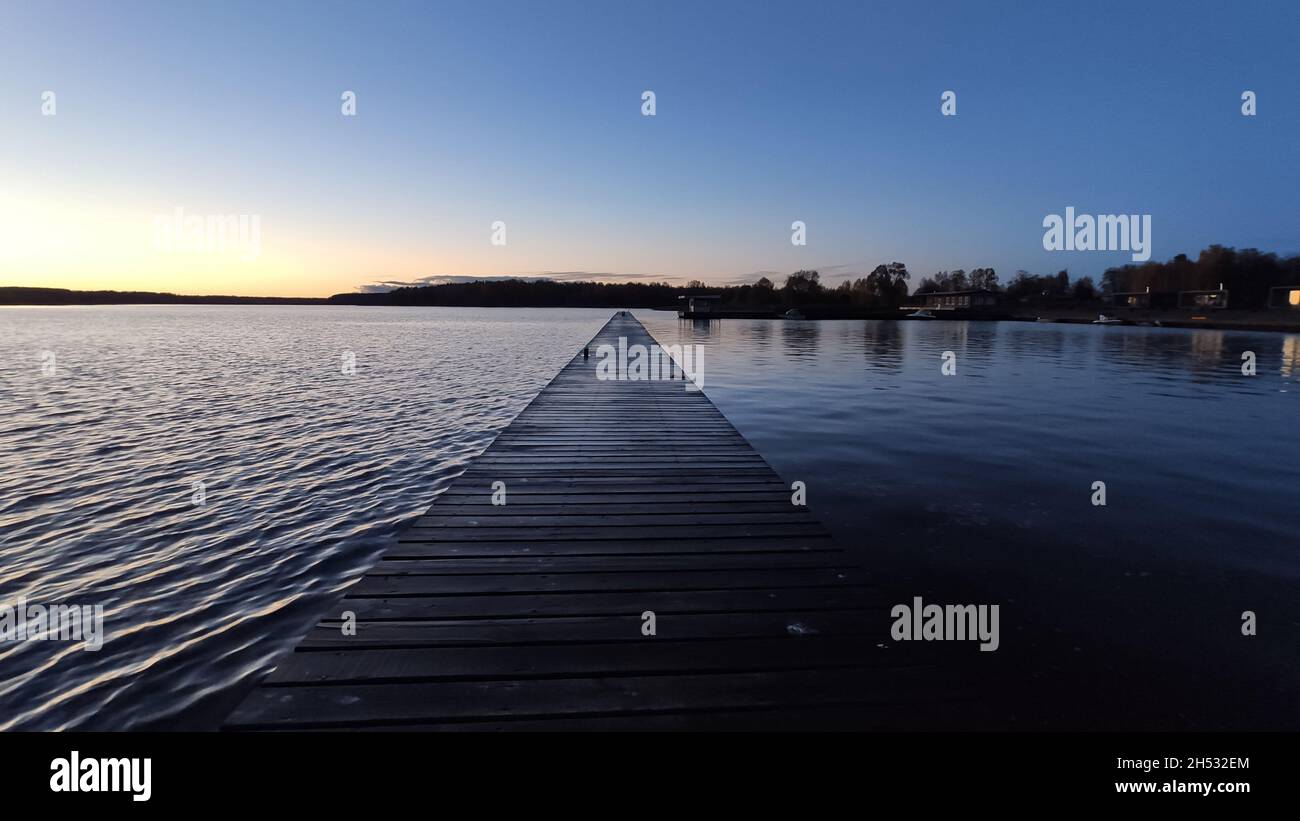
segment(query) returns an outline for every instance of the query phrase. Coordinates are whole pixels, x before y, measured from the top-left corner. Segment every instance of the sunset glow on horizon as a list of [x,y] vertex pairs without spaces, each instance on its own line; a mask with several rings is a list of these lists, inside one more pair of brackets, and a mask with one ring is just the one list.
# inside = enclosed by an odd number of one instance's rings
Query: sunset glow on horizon
[[[746,4],[641,8],[587,4],[400,4],[384,13],[357,5],[294,5],[179,8],[170,3],[21,5],[0,33],[0,53],[23,70],[0,73],[0,285],[280,296],[321,296],[436,276],[515,276],[738,284],[812,267],[831,285],[890,261],[904,261],[916,280],[936,270],[979,267],[1094,276],[1129,259],[1124,253],[1050,254],[1041,247],[1042,217],[1076,205],[1084,213],[1151,213],[1157,261],[1216,243],[1286,253],[1300,251],[1289,193],[1300,186],[1300,170],[1266,160],[1285,155],[1300,118],[1289,32],[1250,7],[1187,9],[1177,32],[1161,9],[1115,4],[1116,14],[1057,10],[1031,15],[955,6],[949,14],[834,4],[793,14]],[[258,248],[159,248],[157,219],[176,213],[203,218],[258,218]],[[1259,94],[1259,117],[1236,116],[1243,87]],[[951,87],[960,97],[959,116],[940,117],[940,95]],[[793,221],[808,225],[807,246],[790,244]],[[647,89],[657,96],[655,117],[640,110]],[[355,95],[355,117],[340,110],[347,91]],[[506,244],[491,242],[496,223],[506,225]],[[56,95],[57,114],[43,111],[46,92]]]

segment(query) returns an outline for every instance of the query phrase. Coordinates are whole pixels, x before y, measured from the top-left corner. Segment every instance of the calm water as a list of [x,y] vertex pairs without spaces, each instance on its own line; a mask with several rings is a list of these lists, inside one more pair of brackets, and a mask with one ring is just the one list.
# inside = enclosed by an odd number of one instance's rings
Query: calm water
[[[1007,693],[998,711],[1009,727],[1111,728],[1300,728],[1300,335],[1027,323],[734,321],[685,323],[655,312],[636,312],[660,341],[706,345],[705,390],[787,481],[805,480],[813,510],[849,544],[896,602],[999,603],[1003,647],[976,657]],[[1256,611],[1258,636],[1241,635],[1241,613]],[[939,367],[945,350],[956,354],[957,375],[944,376]],[[1107,506],[1091,505],[1094,481],[1106,482]],[[1242,376],[1244,351],[1256,354],[1257,376]]]
[[[808,482],[812,507],[900,601],[999,603],[1002,611],[1002,650],[978,656],[989,676],[1006,683],[1007,726],[1300,727],[1299,446],[1300,336],[1034,324],[738,321],[695,323],[643,310],[637,314],[661,341],[706,344],[705,390],[786,479]],[[0,644],[0,726],[8,728],[212,726],[241,682],[265,668],[306,630],[333,595],[358,575],[605,321],[612,311],[153,306],[0,310],[0,599],[104,604],[107,639],[99,653],[47,642]],[[1240,635],[1240,613],[1258,613],[1259,636]],[[1241,376],[1241,352],[1257,354],[1258,376]],[[1092,484],[1107,482],[1107,507],[1091,506]],[[957,376],[940,375],[942,352],[956,353]],[[42,376],[43,352],[54,352],[55,374]],[[194,482],[204,482],[205,505],[193,504]],[[355,354],[355,375],[341,372],[346,353]]]

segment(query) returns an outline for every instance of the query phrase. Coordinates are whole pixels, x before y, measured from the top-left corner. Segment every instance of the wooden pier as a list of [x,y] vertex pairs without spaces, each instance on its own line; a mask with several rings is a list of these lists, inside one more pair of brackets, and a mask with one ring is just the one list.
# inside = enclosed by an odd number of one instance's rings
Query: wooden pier
[[[620,312],[563,369],[232,714],[227,729],[675,729],[822,728],[916,726],[918,713],[936,718],[961,700],[934,670],[889,643],[889,604],[874,593],[868,579],[805,508],[791,505],[792,491],[707,398],[680,380],[622,381],[597,379],[598,345],[651,345],[655,341],[634,317]],[[355,614],[356,635],[344,635],[342,617],[347,610]],[[494,482],[505,483],[505,505],[493,504]],[[643,634],[646,611],[654,612],[655,635]]]

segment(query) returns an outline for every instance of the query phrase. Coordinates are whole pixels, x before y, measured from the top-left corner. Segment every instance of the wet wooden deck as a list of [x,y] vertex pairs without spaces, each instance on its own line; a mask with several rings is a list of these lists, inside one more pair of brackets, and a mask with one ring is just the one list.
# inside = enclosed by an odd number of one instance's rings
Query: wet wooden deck
[[[903,662],[903,651],[890,648],[888,604],[873,592],[868,578],[806,509],[791,505],[791,490],[703,393],[686,390],[682,380],[614,381],[596,379],[597,346],[655,342],[635,317],[616,314],[590,343],[587,361],[580,351],[544,389],[228,718],[229,729],[613,729],[885,727],[952,701],[951,690],[931,668]],[[342,612],[356,613],[356,635],[343,635]],[[656,636],[642,635],[645,611],[655,612]],[[493,505],[492,484],[506,484],[506,505]]]

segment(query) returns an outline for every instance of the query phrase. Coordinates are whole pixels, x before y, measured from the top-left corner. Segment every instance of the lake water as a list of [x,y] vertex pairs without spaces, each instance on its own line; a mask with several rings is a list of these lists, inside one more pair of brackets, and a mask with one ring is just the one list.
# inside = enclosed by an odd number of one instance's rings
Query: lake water
[[[807,481],[811,506],[897,600],[1000,604],[1001,650],[977,656],[1007,693],[1001,709],[1008,727],[1300,727],[1300,554],[1300,455],[1295,422],[1300,401],[1300,338],[1295,335],[1010,323],[894,322],[680,321],[670,313],[637,311],[657,339],[705,346],[704,389],[787,481]],[[67,642],[0,643],[0,728],[211,727],[240,686],[295,643],[331,598],[372,564],[393,534],[420,513],[613,312],[598,310],[209,306],[0,308],[0,601],[104,604],[106,641],[98,653]],[[1240,635],[1244,610],[1258,614],[1258,636]],[[1255,352],[1257,375],[1242,376],[1242,352]],[[1091,504],[1095,481],[1106,482],[1107,505]],[[946,350],[955,354],[956,375],[939,371]]]
[[[705,345],[705,391],[787,481],[806,480],[811,507],[859,556],[894,602],[999,603],[1003,646],[975,657],[1006,692],[997,712],[1008,727],[1085,729],[1300,728],[1300,354],[1300,335],[1012,322],[764,321],[683,322],[660,313],[637,312],[658,340]],[[1242,636],[1242,612],[1255,611],[1259,634]],[[1092,505],[1094,481],[1106,484],[1106,506]],[[1243,352],[1255,353],[1256,376],[1242,375]],[[946,351],[954,353],[955,375],[940,372]]]
[[[0,728],[116,728],[210,724],[224,694],[297,641],[336,592],[373,564],[391,536],[418,515],[608,318],[610,311],[400,309],[302,306],[118,306],[0,309],[0,601],[103,604],[106,640],[97,653],[65,642],[0,643]],[[54,376],[42,376],[43,352],[54,353]],[[203,506],[194,505],[194,482],[204,482]],[[354,375],[342,373],[347,353],[354,354]]]

